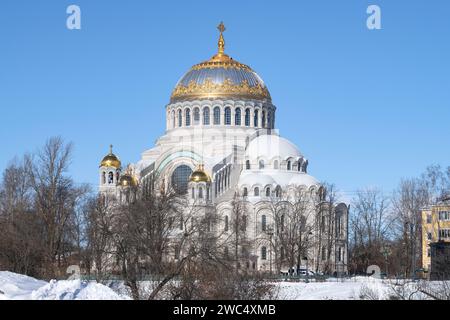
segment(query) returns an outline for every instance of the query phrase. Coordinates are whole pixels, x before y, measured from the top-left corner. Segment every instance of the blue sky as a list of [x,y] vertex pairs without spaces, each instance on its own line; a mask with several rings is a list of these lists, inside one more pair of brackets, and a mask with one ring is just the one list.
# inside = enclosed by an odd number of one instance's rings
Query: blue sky
[[[417,176],[430,164],[450,165],[450,18],[450,1],[315,0],[311,1],[126,1],[50,0],[46,1],[2,0],[0,7],[0,136],[0,170],[4,169],[11,159],[41,146],[49,136],[59,135],[76,145],[71,173],[78,182],[98,183],[98,163],[112,144],[124,163],[138,161],[142,151],[151,147],[165,129],[165,107],[175,83],[192,65],[211,57],[216,52],[217,26],[222,19],[226,25],[226,52],[236,59],[251,66],[265,80],[277,108],[277,125],[282,135],[293,141],[310,160],[309,172],[319,179],[335,183],[341,190],[350,192],[366,186],[377,186],[388,192],[404,177]],[[369,31],[366,27],[366,10],[369,4],[378,4],[382,11],[382,30]],[[82,13],[82,30],[66,29],[66,7],[71,4],[80,5]]]

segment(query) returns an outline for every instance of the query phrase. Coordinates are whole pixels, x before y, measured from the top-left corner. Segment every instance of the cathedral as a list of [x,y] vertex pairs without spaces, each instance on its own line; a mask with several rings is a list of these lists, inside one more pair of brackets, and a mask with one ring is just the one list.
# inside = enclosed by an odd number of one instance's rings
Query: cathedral
[[[139,162],[128,165],[122,172],[122,164],[111,148],[100,164],[100,194],[112,196],[118,201],[129,201],[130,192],[125,192],[131,188],[147,188],[156,184],[163,184],[185,197],[194,205],[215,208],[221,217],[218,228],[225,233],[229,230],[233,200],[238,196],[246,205],[245,231],[250,238],[261,240],[252,242],[248,261],[243,262],[242,267],[249,270],[269,272],[275,269],[275,259],[281,260],[279,271],[284,273],[305,268],[319,272],[326,271],[335,274],[345,274],[347,270],[348,222],[348,206],[343,203],[334,203],[326,215],[316,210],[325,197],[325,192],[319,181],[307,173],[309,161],[292,142],[280,136],[276,126],[276,108],[266,85],[260,76],[248,65],[239,62],[225,53],[224,26],[221,22],[218,28],[220,32],[217,53],[208,60],[194,65],[177,83],[171,94],[169,102],[165,108],[166,122],[166,132],[156,142],[154,147],[143,152]],[[298,263],[294,266],[282,262],[287,250],[280,242],[273,241],[280,231],[274,230],[275,220],[273,207],[289,204],[293,205],[299,192],[308,197],[308,207],[312,214],[305,215],[311,227],[302,241],[311,241],[311,245],[302,253]]]

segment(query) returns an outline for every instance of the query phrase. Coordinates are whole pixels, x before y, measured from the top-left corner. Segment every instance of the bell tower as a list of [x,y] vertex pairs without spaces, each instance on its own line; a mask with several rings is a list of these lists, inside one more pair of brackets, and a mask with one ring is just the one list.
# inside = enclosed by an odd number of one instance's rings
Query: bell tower
[[101,162],[99,169],[99,180],[100,192],[109,192],[116,189],[120,179],[121,171],[121,162],[119,158],[113,153],[113,147],[114,146],[110,145],[110,152],[105,156]]

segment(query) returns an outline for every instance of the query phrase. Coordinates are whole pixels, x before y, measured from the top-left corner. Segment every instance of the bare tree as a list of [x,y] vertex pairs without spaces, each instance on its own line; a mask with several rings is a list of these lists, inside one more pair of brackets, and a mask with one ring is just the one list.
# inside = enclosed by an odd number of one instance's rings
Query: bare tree
[[59,274],[65,254],[70,253],[71,248],[65,248],[68,225],[71,217],[74,212],[77,202],[84,196],[86,191],[84,187],[76,187],[72,179],[66,175],[69,167],[72,149],[72,144],[65,144],[61,138],[57,137],[55,138],[50,138],[41,150],[34,155],[30,154],[25,157],[25,166],[27,170],[30,186],[33,191],[35,211],[41,221],[44,228],[45,246],[48,276],[53,277]]
[[351,251],[350,249],[353,271],[363,273],[369,265],[374,264],[382,265],[383,261],[383,251],[391,238],[392,216],[389,206],[390,202],[388,198],[384,196],[380,190],[372,188],[369,188],[359,191],[353,201],[353,213],[350,220],[351,240]]

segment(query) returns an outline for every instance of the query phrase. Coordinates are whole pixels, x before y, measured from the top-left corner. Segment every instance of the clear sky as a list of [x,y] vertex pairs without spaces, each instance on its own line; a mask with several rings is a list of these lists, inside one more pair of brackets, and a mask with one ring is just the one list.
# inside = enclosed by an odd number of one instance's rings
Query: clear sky
[[[4,169],[11,159],[41,146],[49,136],[59,135],[75,144],[71,173],[77,181],[98,185],[98,164],[112,143],[124,164],[139,161],[141,152],[153,146],[154,142],[165,130],[165,107],[175,83],[194,64],[210,58],[216,51],[218,23],[223,20],[226,26],[226,52],[239,61],[250,65],[265,80],[277,108],[277,126],[283,136],[293,141],[310,161],[309,172],[318,179],[333,182],[343,191],[353,191],[366,186],[378,186],[388,193],[402,177],[418,176],[429,164],[450,165],[450,1],[317,0],[303,1],[164,1],[48,0],[44,1],[2,0],[0,7],[0,170]],[[80,5],[82,14],[81,30],[67,30],[66,25],[66,7],[71,4]],[[378,4],[382,11],[382,30],[367,30],[367,6]]]

